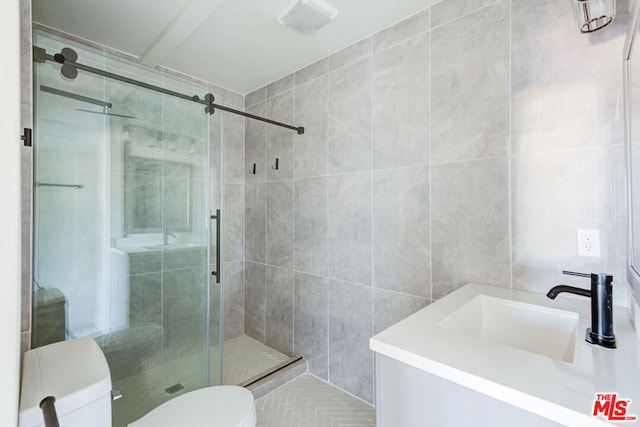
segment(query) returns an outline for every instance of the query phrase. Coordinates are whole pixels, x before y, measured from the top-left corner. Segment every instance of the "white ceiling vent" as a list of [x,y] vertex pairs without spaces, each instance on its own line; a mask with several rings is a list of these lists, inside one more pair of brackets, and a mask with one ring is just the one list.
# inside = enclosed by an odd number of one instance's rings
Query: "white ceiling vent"
[[333,20],[338,14],[337,10],[332,6],[322,0],[295,0],[289,4],[277,18],[279,23],[310,36],[316,33],[322,27]]

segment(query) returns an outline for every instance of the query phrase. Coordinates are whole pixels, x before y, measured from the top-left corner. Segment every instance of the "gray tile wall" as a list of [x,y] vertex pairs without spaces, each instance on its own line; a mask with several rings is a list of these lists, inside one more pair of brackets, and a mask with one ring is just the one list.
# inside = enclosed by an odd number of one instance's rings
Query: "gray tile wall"
[[[512,5],[512,128],[512,171],[513,283],[514,287],[544,292],[550,283],[565,282],[584,285],[581,281],[560,274],[562,269],[581,271],[606,271],[614,274],[614,300],[619,303],[623,294],[621,286],[626,276],[625,219],[625,197],[622,108],[622,62],[620,58],[627,22],[626,1],[618,2],[618,17],[611,28],[583,38],[571,25],[562,25],[571,18],[571,12],[551,0],[536,2],[536,10],[547,16],[531,15],[534,5],[525,0],[513,0]],[[578,257],[576,253],[576,232],[578,228],[599,228],[601,234],[602,258]],[[545,28],[555,28],[552,34],[538,29],[543,21]]]
[[[130,267],[129,286],[129,325],[131,334],[140,334],[138,345],[122,350],[120,333],[102,335],[102,344],[114,379],[121,378],[136,372],[143,365],[148,368],[169,360],[173,360],[197,349],[202,349],[206,331],[204,319],[206,312],[206,301],[202,300],[206,283],[206,248],[201,248],[167,251],[132,252],[128,254]],[[148,361],[149,354],[153,355]]]
[[[247,212],[245,205],[245,191],[248,184],[245,180],[246,171],[245,152],[245,121],[243,117],[227,113],[217,112],[222,115],[224,150],[224,184],[223,233],[224,237],[223,294],[223,341],[244,334],[244,307],[245,285],[244,281],[245,243],[245,216]],[[244,111],[244,98],[238,94],[216,86],[210,86],[210,90],[223,95],[222,104]],[[210,320],[212,328],[216,326],[217,316],[217,308],[212,307]]]
[[[562,269],[611,271],[617,278],[624,278],[624,195],[621,109],[621,52],[626,20],[623,1],[615,25],[588,37],[575,32],[571,8],[554,0],[535,2],[524,0],[444,0],[431,8],[246,96],[247,110],[279,116],[306,128],[306,135],[284,134],[274,140],[275,129],[247,121],[246,165],[257,163],[257,175],[246,175],[246,231],[247,284],[245,296],[245,331],[259,340],[269,341],[284,351],[291,348],[310,362],[311,371],[365,400],[373,400],[373,364],[367,338],[470,281],[544,292],[559,280]],[[577,228],[601,229],[602,258],[576,257]],[[282,152],[280,174],[271,169],[274,151]],[[278,313],[270,313],[270,301],[278,301]],[[278,276],[283,283],[271,283]]]

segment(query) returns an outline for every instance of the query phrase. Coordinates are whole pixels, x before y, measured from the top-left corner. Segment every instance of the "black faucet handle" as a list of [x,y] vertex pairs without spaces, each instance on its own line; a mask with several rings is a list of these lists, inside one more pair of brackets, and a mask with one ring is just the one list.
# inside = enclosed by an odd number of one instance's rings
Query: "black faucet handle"
[[563,270],[562,273],[566,275],[570,275],[575,276],[591,278],[591,274],[587,273],[583,273],[568,271]]

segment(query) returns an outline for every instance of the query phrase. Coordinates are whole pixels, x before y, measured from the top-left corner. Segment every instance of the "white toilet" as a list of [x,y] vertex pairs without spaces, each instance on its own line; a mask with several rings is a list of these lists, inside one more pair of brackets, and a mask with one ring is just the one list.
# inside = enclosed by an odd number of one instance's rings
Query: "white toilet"
[[[42,411],[39,406],[42,399],[48,396],[54,396],[56,410],[61,427],[111,427],[111,384],[109,368],[101,349],[93,339],[87,337],[52,344],[28,351],[24,356],[19,422],[20,427],[44,426]],[[235,386],[214,386],[192,391],[164,403],[128,426],[131,427],[256,427],[256,413],[253,395],[246,389]]]

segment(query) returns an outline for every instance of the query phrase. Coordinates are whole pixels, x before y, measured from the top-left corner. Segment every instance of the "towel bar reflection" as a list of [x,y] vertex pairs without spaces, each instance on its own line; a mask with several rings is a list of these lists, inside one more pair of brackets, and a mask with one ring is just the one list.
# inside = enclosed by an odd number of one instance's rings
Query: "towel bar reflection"
[[36,182],[33,184],[37,187],[52,187],[73,188],[80,189],[84,188],[84,185],[78,184],[66,184],[46,183]]

